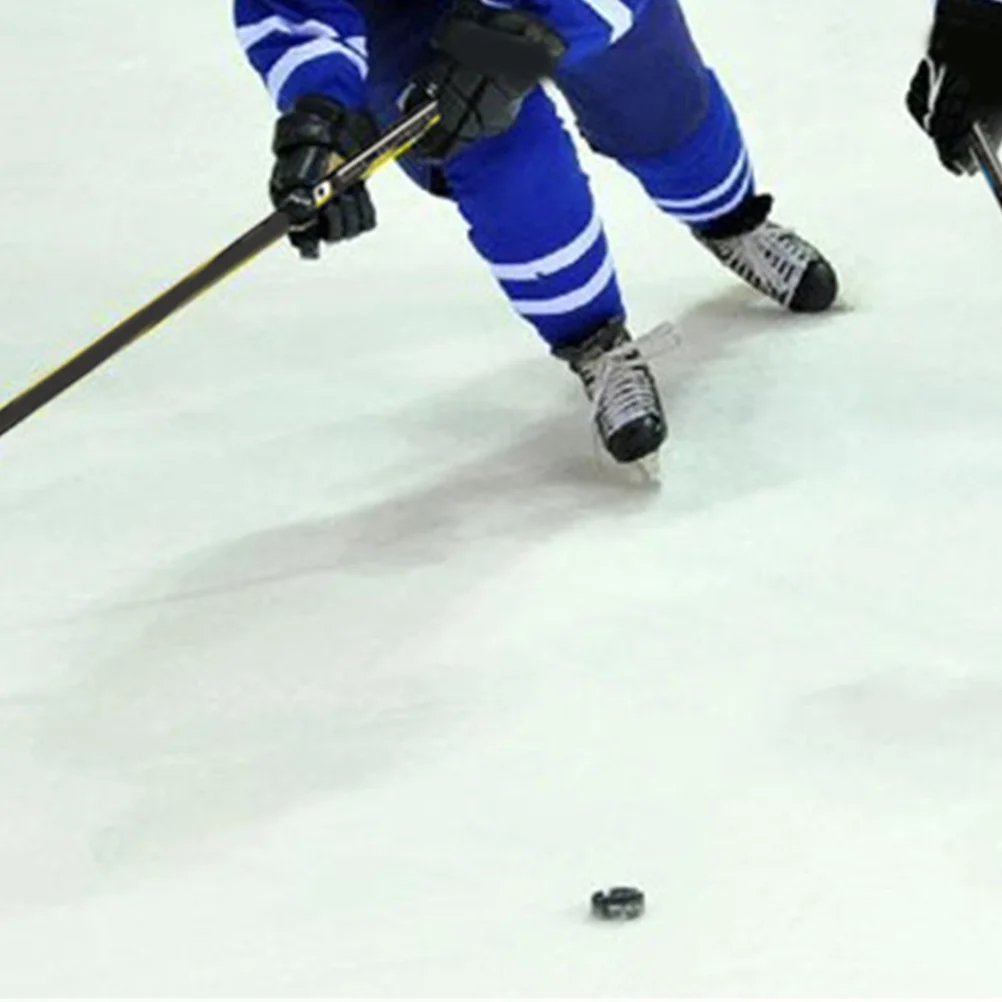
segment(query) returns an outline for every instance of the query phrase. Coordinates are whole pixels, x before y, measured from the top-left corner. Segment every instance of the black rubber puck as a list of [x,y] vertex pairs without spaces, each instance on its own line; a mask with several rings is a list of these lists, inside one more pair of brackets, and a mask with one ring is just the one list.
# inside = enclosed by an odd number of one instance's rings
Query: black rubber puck
[[591,902],[592,914],[599,918],[611,920],[633,920],[643,915],[645,908],[645,897],[641,890],[631,887],[614,887],[607,891],[597,891],[592,895]]

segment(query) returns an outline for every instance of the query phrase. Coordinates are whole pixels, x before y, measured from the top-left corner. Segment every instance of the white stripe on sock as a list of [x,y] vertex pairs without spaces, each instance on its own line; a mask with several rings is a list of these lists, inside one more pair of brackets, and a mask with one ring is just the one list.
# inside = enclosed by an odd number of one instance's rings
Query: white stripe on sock
[[589,252],[602,237],[602,225],[597,213],[582,232],[566,245],[549,254],[534,260],[520,264],[493,264],[490,270],[499,281],[530,281],[554,274],[577,263]]
[[603,293],[614,276],[614,263],[610,252],[605,258],[593,277],[586,283],[577,289],[560,296],[545,300],[512,300],[512,306],[524,317],[557,316],[570,313],[587,305]]
[[655,199],[656,204],[663,209],[670,212],[684,212],[697,209],[725,195],[739,180],[743,171],[748,168],[748,156],[746,148],[742,147],[737,159],[724,181],[709,191],[697,197],[684,199]]
[[750,193],[753,183],[753,176],[749,169],[742,185],[728,201],[713,210],[693,213],[687,213],[671,212],[672,216],[679,221],[692,225],[711,222],[722,217],[737,207]]

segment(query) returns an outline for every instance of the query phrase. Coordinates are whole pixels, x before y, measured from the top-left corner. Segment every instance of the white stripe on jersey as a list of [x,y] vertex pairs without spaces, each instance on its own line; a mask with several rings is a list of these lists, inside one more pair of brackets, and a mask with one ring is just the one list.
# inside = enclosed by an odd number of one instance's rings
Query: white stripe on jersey
[[629,31],[633,24],[634,19],[633,12],[622,0],[581,0],[584,4],[593,10],[599,17],[610,25],[611,31],[610,43],[614,43]]
[[367,43],[365,37],[352,37],[344,38],[335,30],[324,22],[314,19],[296,23],[278,15],[273,15],[255,23],[238,27],[237,36],[244,50],[248,51],[266,38],[274,34],[279,34],[310,39],[326,38],[344,43],[363,59],[367,58]]
[[276,61],[267,74],[266,83],[269,91],[276,104],[281,104],[281,92],[293,74],[304,65],[317,59],[330,55],[342,55],[353,64],[364,79],[367,74],[367,62],[355,49],[345,43],[328,37],[320,37],[289,49]]

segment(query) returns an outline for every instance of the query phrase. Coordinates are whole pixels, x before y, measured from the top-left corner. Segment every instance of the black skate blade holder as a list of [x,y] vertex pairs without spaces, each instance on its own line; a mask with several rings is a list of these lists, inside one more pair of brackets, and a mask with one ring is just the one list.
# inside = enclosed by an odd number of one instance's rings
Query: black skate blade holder
[[977,121],[972,127],[971,133],[974,156],[998,204],[1002,209],[1002,167],[997,150],[983,125]]

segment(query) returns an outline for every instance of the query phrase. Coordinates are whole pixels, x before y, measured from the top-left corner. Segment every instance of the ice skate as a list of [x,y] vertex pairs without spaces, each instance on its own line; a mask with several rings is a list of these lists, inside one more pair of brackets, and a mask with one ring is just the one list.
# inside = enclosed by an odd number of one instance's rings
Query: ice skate
[[833,267],[815,247],[796,233],[768,219],[773,203],[771,195],[758,195],[748,199],[733,212],[710,225],[693,231],[697,239],[727,267],[754,288],[792,312],[810,313],[826,311],[835,300],[838,290],[838,280]]
[[554,348],[553,355],[567,363],[579,377],[593,406],[593,420],[604,447],[617,463],[628,464],[641,462],[648,475],[656,478],[657,467],[656,456],[667,435],[667,428],[655,380],[646,361],[620,319],[610,321],[583,341]]

